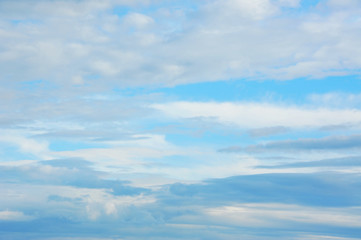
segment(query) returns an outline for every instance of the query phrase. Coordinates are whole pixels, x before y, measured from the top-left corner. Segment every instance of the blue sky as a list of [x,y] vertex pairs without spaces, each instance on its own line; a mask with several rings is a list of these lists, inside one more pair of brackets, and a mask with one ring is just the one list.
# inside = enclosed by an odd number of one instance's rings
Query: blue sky
[[194,239],[359,239],[361,235],[361,85],[360,81],[361,71],[361,2],[357,0],[251,0],[163,1],[144,0],[66,1],[17,1],[3,0],[0,6],[0,240],[47,240]]

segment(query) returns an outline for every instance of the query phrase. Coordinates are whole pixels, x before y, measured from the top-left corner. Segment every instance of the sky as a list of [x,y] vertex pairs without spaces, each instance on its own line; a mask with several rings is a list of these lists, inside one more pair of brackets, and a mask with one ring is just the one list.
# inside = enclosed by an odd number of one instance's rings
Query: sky
[[126,0],[0,0],[0,240],[120,240],[145,239],[270,240],[275,239],[310,240],[315,239],[344,240],[361,239],[361,0],[141,0],[136,1]]

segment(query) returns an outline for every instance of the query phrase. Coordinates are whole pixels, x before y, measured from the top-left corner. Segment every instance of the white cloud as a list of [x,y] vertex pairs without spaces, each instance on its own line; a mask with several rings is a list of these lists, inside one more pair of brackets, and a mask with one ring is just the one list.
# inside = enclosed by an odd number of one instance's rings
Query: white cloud
[[34,217],[26,215],[22,212],[16,211],[12,211],[6,210],[4,211],[0,211],[0,220],[5,221],[28,221],[34,219]]
[[312,94],[308,96],[308,100],[314,105],[323,107],[342,108],[351,108],[360,109],[361,107],[361,94],[350,94],[334,92],[330,92],[332,93],[320,94]]
[[150,17],[143,14],[137,13],[130,13],[123,18],[124,23],[130,27],[143,28],[144,28],[154,23],[154,20]]
[[268,0],[255,0],[251,1],[245,0],[228,0],[226,1],[218,1],[217,0],[216,5],[221,8],[224,7],[224,8],[227,12],[231,12],[230,11],[234,14],[238,14],[242,17],[250,18],[254,20],[260,20],[270,16],[276,12],[277,10],[276,6],[275,6]]
[[[361,10],[358,4],[352,5],[352,1],[344,5],[353,6],[342,10],[319,6],[320,10],[314,10],[310,13],[303,13],[301,17],[285,15],[282,6],[296,7],[300,3],[295,0],[282,0],[278,1],[260,0],[251,1],[239,0],[208,1],[201,4],[196,14],[179,13],[171,8],[162,10],[170,12],[167,16],[157,11],[144,15],[136,6],[144,3],[119,3],[133,5],[134,11],[120,17],[111,11],[118,3],[114,1],[50,1],[39,1],[34,4],[23,1],[11,2],[2,0],[1,13],[3,25],[0,43],[5,48],[0,57],[2,77],[0,81],[6,81],[10,75],[13,81],[41,79],[52,82],[73,85],[78,85],[80,81],[75,76],[81,76],[83,80],[96,76],[102,80],[92,81],[93,90],[100,86],[118,85],[122,86],[147,85],[173,85],[183,83],[224,80],[231,78],[290,79],[301,77],[320,77],[350,74],[359,74],[358,70],[361,63],[360,56],[359,14]],[[19,21],[16,25],[10,20]],[[133,27],[137,31],[128,31]],[[17,71],[19,65],[22,71]],[[327,10],[329,14],[322,14]]]
[[155,199],[152,197],[140,195],[135,197],[131,196],[123,196],[119,197],[112,196],[108,194],[104,194],[101,198],[94,199],[93,197],[89,197],[85,199],[86,205],[86,211],[87,215],[90,220],[94,221],[103,216],[107,217],[108,216],[118,217],[122,217],[122,214],[127,207],[132,206],[139,206],[147,204],[154,203]]
[[119,71],[119,69],[110,62],[104,61],[97,61],[93,63],[93,68],[102,74],[107,76],[116,75]]
[[281,106],[259,103],[237,103],[225,102],[221,103],[213,102],[172,102],[163,104],[154,104],[153,107],[169,117],[178,119],[193,118],[201,118],[223,124],[243,128],[262,128],[278,126],[298,128],[308,127],[315,128],[327,125],[333,125],[351,123],[358,124],[361,120],[361,111],[356,109],[338,109],[318,108],[316,109],[291,106]]
[[162,157],[180,153],[180,149],[165,140],[165,136],[159,135],[145,134],[147,135],[133,135],[132,138],[126,140],[102,141],[102,143],[108,145],[103,148],[82,149],[71,151],[64,151],[52,152],[59,157],[77,157],[82,158],[99,163],[103,165],[105,163],[109,165],[115,164],[114,166],[118,165],[122,166],[131,164],[134,167],[139,164],[143,164],[146,158],[160,158]]
[[0,131],[1,135],[0,136],[0,143],[14,145],[19,148],[19,151],[26,154],[30,153],[31,154],[40,159],[45,159],[49,157],[50,157],[50,151],[48,147],[49,143],[45,141],[41,141],[30,138],[21,134],[19,134],[19,131],[10,131],[2,130],[4,131]]
[[[16,209],[29,209],[36,210],[37,214],[34,218],[52,216],[56,215],[66,217],[93,221],[99,218],[109,217],[122,218],[126,212],[127,208],[133,206],[141,206],[155,202],[155,198],[151,196],[140,195],[130,196],[115,196],[106,189],[86,188],[81,188],[66,186],[46,185],[24,184],[9,184],[1,183],[2,195],[0,203],[3,208]],[[0,220],[30,220],[30,217],[18,211],[7,211],[0,211]],[[55,201],[51,201],[51,196],[56,196],[61,200]]]
[[205,209],[205,213],[216,222],[222,222],[233,225],[244,226],[271,227],[284,226],[285,222],[296,224],[300,224],[304,223],[309,224],[321,224],[334,226],[353,227],[361,227],[361,219],[359,215],[360,208],[319,208],[282,204],[242,204],[244,205],[227,206]]

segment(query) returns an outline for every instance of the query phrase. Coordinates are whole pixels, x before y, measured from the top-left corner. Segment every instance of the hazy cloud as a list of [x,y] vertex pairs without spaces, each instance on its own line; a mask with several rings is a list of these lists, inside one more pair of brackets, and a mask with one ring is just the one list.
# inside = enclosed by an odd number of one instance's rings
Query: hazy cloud
[[240,151],[251,152],[279,151],[285,152],[290,151],[307,151],[320,150],[318,151],[327,150],[337,150],[358,149],[361,145],[361,135],[352,135],[350,136],[333,136],[316,139],[315,138],[309,139],[288,140],[282,141],[273,141],[262,144],[251,145],[247,146],[234,146],[226,148],[219,150],[222,152],[236,152]]
[[326,159],[315,161],[298,162],[285,164],[273,165],[265,166],[267,165],[261,166],[257,166],[260,168],[297,168],[318,167],[335,167],[339,168],[346,167],[361,167],[361,157],[359,156],[355,156],[353,157],[347,157],[331,159]]

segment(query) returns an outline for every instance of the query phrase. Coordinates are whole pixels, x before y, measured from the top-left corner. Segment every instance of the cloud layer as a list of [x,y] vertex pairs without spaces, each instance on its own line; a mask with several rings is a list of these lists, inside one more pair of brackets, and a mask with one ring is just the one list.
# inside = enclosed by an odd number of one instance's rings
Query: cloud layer
[[332,0],[252,0],[167,1],[91,0],[18,1],[2,0],[0,7],[0,238],[8,240],[43,240],[186,239],[357,239],[360,235],[361,196],[360,191],[361,97],[360,72],[361,66],[360,24],[361,3],[355,0],[340,1]]
[[[358,51],[359,47],[359,3],[351,0],[341,4],[330,1],[321,1],[305,10],[298,10],[302,7],[303,1],[274,1],[264,0],[254,1],[232,0],[223,1],[195,2],[196,11],[181,2],[175,2],[173,7],[158,5],[157,10],[152,10],[146,2],[108,1],[101,2],[93,1],[68,2],[58,1],[49,2],[40,1],[30,4],[25,1],[1,1],[2,19],[1,43],[3,47],[1,61],[2,79],[12,79],[16,81],[39,79],[46,79],[57,85],[65,86],[82,85],[100,86],[169,85],[202,81],[213,81],[232,78],[291,79],[302,77],[318,78],[350,74],[359,74],[360,61]],[[101,84],[93,80],[100,77],[103,79]],[[23,71],[15,71],[19,66]]]

